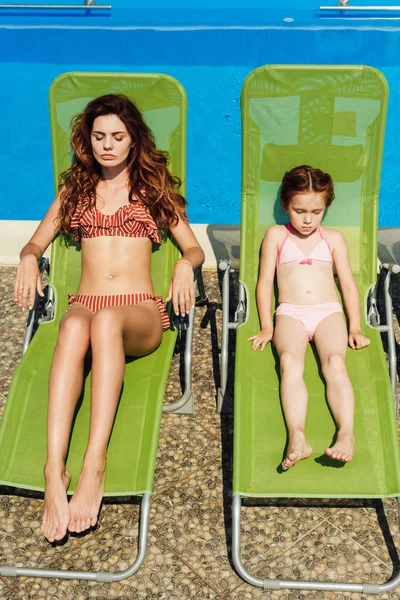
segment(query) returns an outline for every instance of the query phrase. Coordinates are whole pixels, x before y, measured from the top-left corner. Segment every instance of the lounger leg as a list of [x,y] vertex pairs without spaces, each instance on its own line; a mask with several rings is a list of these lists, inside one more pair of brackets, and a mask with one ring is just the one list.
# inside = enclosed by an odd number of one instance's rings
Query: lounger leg
[[[378,594],[395,589],[400,583],[400,573],[384,584],[363,584],[351,583],[327,582],[283,580],[273,579],[265,579],[252,575],[246,570],[241,561],[240,554],[241,524],[241,498],[239,494],[234,494],[232,504],[232,557],[233,563],[238,574],[248,583],[254,586],[266,589],[291,589],[352,592],[359,592],[367,594]],[[398,497],[399,518],[400,520],[400,500]]]
[[129,577],[136,573],[142,564],[146,555],[148,534],[151,494],[148,493],[143,495],[141,503],[139,533],[138,551],[136,559],[132,565],[124,571],[117,573],[61,570],[43,569],[0,566],[0,576],[9,577],[18,577],[22,576],[31,577],[87,580],[101,582],[113,582],[120,581]]
[[[169,413],[194,414],[194,391],[192,385],[192,352],[193,344],[194,324],[195,308],[191,308],[188,318],[188,326],[186,330],[186,338],[184,356],[184,375],[185,387],[184,392],[180,398],[173,403],[165,404],[163,407],[163,413]],[[194,292],[195,298],[197,293],[197,281],[194,282]]]

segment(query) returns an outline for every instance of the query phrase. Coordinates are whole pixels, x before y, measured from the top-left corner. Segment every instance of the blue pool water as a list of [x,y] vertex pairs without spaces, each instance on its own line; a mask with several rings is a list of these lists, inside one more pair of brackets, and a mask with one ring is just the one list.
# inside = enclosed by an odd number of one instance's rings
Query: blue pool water
[[[379,221],[380,227],[400,227],[398,159],[400,132],[400,13],[363,14],[351,18],[335,13],[322,13],[315,2],[303,0],[301,9],[296,8],[297,2],[281,0],[279,9],[267,8],[271,2],[214,1],[168,2],[146,1],[111,0],[112,10],[91,14],[87,11],[68,11],[0,10],[0,139],[4,146],[0,200],[0,219],[40,219],[53,198],[53,185],[47,96],[52,80],[65,71],[163,72],[173,76],[183,84],[188,96],[187,194],[190,220],[195,223],[238,223],[240,215],[241,158],[240,92],[244,79],[251,70],[267,63],[314,64],[366,64],[380,69],[389,81],[390,95],[382,174]],[[79,4],[82,0],[60,0],[61,4]],[[97,0],[97,4],[106,4],[108,0]],[[335,0],[323,4],[337,4]]]

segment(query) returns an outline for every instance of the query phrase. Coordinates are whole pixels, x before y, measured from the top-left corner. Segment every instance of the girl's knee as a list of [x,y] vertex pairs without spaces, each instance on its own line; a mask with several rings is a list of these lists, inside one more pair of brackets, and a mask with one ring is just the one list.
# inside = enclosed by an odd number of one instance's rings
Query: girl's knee
[[326,379],[333,378],[337,379],[338,377],[347,375],[347,371],[344,357],[342,355],[335,353],[331,353],[327,358],[322,365],[322,370],[323,374]]
[[304,367],[304,363],[293,355],[290,351],[286,351],[281,354],[280,359],[280,367],[281,375],[297,377],[301,377],[303,373]]

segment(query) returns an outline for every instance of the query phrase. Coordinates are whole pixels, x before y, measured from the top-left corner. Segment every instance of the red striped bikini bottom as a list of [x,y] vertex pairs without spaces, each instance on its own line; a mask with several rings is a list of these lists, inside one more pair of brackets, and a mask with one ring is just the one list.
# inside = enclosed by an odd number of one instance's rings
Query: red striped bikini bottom
[[159,310],[162,322],[163,332],[170,328],[170,320],[162,297],[144,293],[140,294],[123,294],[117,295],[95,296],[82,294],[74,295],[68,295],[70,305],[77,302],[95,313],[102,308],[120,306],[133,306],[147,300],[154,300]]

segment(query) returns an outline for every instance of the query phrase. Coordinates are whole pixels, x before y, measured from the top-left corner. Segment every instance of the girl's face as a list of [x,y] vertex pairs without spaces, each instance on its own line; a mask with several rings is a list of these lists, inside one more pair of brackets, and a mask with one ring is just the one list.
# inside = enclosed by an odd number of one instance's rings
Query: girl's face
[[128,162],[128,156],[132,146],[132,139],[121,119],[117,115],[111,114],[110,115],[100,116],[95,119],[93,123],[91,135],[91,144],[94,157],[101,167],[116,167]]
[[294,195],[288,207],[287,212],[289,216],[291,225],[302,235],[307,236],[314,232],[321,222],[325,211],[325,197],[324,193],[311,191],[309,192]]

